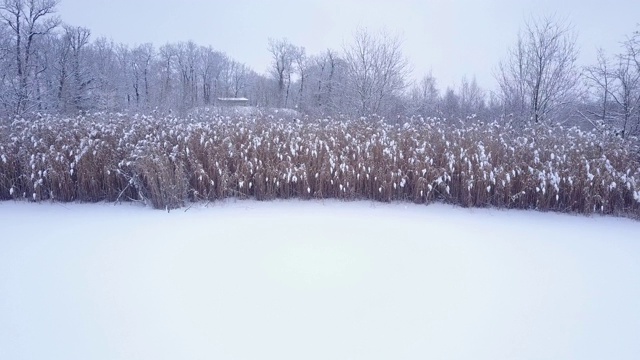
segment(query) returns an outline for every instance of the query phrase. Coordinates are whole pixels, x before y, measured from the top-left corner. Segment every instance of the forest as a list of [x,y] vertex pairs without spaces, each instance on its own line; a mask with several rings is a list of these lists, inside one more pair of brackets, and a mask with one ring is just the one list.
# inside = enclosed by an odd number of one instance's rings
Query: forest
[[414,80],[409,61],[402,53],[402,37],[387,31],[357,29],[342,49],[329,49],[319,54],[308,54],[303,44],[293,44],[286,39],[270,39],[260,51],[268,51],[272,58],[269,72],[259,73],[219,50],[188,41],[157,46],[150,43],[130,46],[102,38],[92,39],[90,29],[66,24],[56,15],[57,0],[3,0],[0,5],[0,109],[5,119],[35,113],[75,115],[81,112],[128,112],[173,111],[183,115],[196,108],[216,105],[216,98],[243,97],[249,99],[250,105],[262,108],[289,108],[312,116],[364,116],[375,114],[389,118],[412,115],[453,119],[463,119],[473,115],[487,119],[513,118],[519,121],[597,125],[616,131],[623,137],[638,135],[640,114],[640,35],[636,32],[622,39],[619,54],[607,54],[601,51],[590,67],[578,67],[577,34],[568,21],[554,16],[527,19],[519,34],[514,34],[514,44],[506,49],[504,59],[493,69],[499,88],[482,90],[473,79],[461,79],[459,87],[440,87],[433,75]]

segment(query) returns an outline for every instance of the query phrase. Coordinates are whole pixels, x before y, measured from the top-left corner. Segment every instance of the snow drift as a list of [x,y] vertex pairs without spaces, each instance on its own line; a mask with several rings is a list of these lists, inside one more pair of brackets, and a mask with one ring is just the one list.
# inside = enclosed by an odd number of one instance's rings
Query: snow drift
[[3,235],[0,241],[0,358],[7,359],[525,359],[636,359],[640,351],[640,310],[636,304],[640,294],[640,224],[623,218],[583,217],[534,212],[464,209],[441,205],[385,204],[370,202],[271,202],[240,201],[193,207],[186,211],[159,212],[135,205],[108,205],[0,203]]

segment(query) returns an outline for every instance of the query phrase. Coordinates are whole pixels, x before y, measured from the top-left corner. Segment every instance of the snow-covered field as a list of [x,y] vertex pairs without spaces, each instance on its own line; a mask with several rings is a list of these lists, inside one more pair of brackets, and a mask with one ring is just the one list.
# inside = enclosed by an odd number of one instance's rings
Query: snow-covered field
[[571,216],[536,212],[465,209],[434,205],[286,201],[280,202],[230,201],[168,213],[132,205],[0,203],[0,359],[424,359],[637,359],[640,355],[640,222],[617,218]]

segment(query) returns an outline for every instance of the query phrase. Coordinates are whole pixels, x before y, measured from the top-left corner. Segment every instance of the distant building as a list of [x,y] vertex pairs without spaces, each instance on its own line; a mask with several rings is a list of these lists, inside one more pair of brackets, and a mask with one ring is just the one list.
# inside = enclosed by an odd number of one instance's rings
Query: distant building
[[249,99],[242,97],[238,97],[240,98],[217,98],[217,105],[220,106],[248,106],[249,104]]

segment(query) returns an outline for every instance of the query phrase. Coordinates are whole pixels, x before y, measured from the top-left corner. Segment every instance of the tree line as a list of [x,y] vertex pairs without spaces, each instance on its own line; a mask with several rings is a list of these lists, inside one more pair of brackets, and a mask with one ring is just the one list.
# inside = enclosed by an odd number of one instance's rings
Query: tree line
[[391,118],[403,115],[457,119],[483,117],[521,123],[582,123],[608,127],[624,138],[640,134],[640,36],[637,32],[625,38],[619,54],[607,55],[601,50],[593,65],[585,68],[578,66],[577,35],[566,21],[553,17],[530,18],[524,25],[515,42],[493,73],[499,85],[495,92],[480,88],[475,79],[462,79],[459,86],[441,89],[432,74],[412,82],[410,64],[402,52],[402,38],[388,32],[359,29],[342,49],[313,54],[285,39],[269,39],[266,50],[272,59],[269,72],[261,74],[216,49],[189,42],[166,44],[157,48],[149,43],[131,47],[102,38],[92,39],[90,29],[64,24],[56,14],[57,0],[0,0],[0,112],[5,118],[35,112],[74,114],[80,111],[175,111],[183,114],[195,108],[211,106],[221,97],[247,97],[251,106],[294,109],[303,114],[364,116],[374,114]]
[[184,111],[200,106],[212,105],[216,97],[249,97],[257,105],[264,100],[269,80],[220,51],[190,42],[167,44],[157,48],[148,43],[131,47],[102,38],[91,40],[91,29],[63,24],[55,12],[59,0],[1,0],[0,8],[0,112],[6,116],[37,112],[72,114],[82,111],[150,111],[154,109]]

